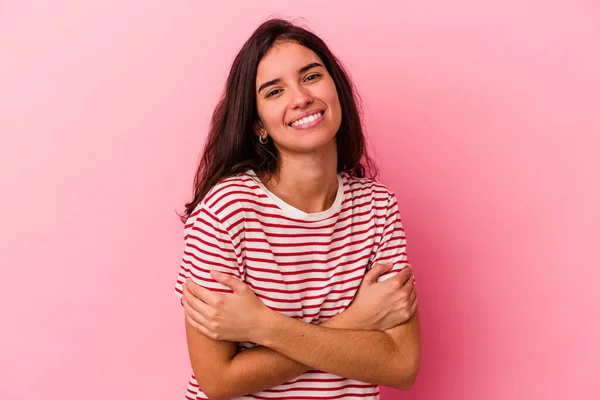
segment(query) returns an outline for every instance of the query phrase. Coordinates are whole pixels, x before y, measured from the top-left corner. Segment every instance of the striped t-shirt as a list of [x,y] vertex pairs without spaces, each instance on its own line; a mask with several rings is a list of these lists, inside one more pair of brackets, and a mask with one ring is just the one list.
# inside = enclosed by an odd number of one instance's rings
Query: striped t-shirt
[[[315,213],[306,213],[286,203],[269,191],[258,179],[252,170],[224,179],[212,188],[188,219],[185,228],[185,242],[184,253],[175,290],[178,296],[182,297],[182,284],[186,278],[216,292],[231,293],[230,289],[216,282],[209,274],[212,269],[231,274],[245,282],[268,307],[290,317],[309,323],[320,324],[347,308],[354,296],[366,271],[376,263],[393,262],[393,269],[378,280],[385,280],[408,265],[405,237],[395,195],[382,184],[365,178],[356,178],[344,173],[338,174],[338,191],[333,205],[326,211]],[[311,370],[283,384],[261,392],[245,395],[242,399],[379,399],[379,389],[377,385],[365,383],[316,370]],[[192,373],[188,384],[186,399],[207,399]],[[239,352],[254,347],[253,343],[243,342],[238,345]]]

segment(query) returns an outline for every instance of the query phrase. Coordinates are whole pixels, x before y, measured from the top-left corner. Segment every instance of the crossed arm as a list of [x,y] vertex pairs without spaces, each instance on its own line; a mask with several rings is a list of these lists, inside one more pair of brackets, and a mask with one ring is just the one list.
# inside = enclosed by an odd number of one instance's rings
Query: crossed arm
[[[228,275],[216,274],[215,279],[233,289],[233,295],[222,295],[189,283],[184,287],[184,305],[186,309],[186,329],[190,359],[194,373],[204,392],[212,399],[224,399],[268,389],[290,380],[312,368],[360,381],[407,389],[413,384],[419,367],[420,343],[418,311],[413,311],[407,322],[382,331],[374,330],[364,330],[364,325],[348,309],[320,325],[308,324],[285,316],[269,309],[240,281]],[[237,353],[237,341],[251,341],[261,346]],[[189,301],[199,300],[191,307]],[[395,283],[390,280],[385,288]],[[413,295],[412,303],[417,306]],[[375,283],[381,286],[387,282]]]
[[[414,381],[419,367],[420,351],[419,317],[417,312],[407,321],[387,330],[366,330],[354,321],[348,312],[350,308],[320,325],[309,324],[285,316],[269,309],[240,281],[228,282],[212,277],[219,282],[233,289],[234,295],[220,296],[214,293],[219,302],[230,302],[230,314],[221,321],[234,321],[229,327],[230,331],[239,330],[241,320],[245,319],[247,330],[229,337],[218,337],[202,329],[202,325],[209,326],[216,320],[197,315],[192,319],[187,315],[186,328],[189,354],[195,376],[205,394],[212,399],[225,399],[265,390],[286,382],[311,369],[315,369],[351,379],[403,389],[409,389]],[[391,196],[384,229],[376,260],[388,260],[395,263],[405,263],[405,241],[395,199]],[[219,244],[218,250],[225,253],[228,261],[236,262],[235,253],[225,229],[217,218],[212,218],[207,225],[201,221],[197,222],[200,233],[214,225],[220,228],[207,237],[207,241],[216,240]],[[220,268],[230,273],[231,268],[222,264],[224,254],[209,254],[208,258],[202,254],[196,254],[195,260],[188,260],[193,264],[206,258],[212,270],[217,261]],[[258,347],[237,353],[237,342],[244,341],[258,343]],[[199,267],[195,269],[201,273],[205,282],[210,280],[203,269]],[[210,290],[204,289],[208,298],[212,295]],[[201,320],[202,324],[195,324],[194,320]],[[202,307],[203,302],[199,300],[198,305]],[[210,299],[201,299],[209,303]]]

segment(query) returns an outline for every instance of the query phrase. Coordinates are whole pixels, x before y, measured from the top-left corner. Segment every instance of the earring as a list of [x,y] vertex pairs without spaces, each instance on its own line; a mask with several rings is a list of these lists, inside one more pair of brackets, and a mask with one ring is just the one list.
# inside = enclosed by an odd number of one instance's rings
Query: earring
[[268,135],[265,131],[265,135],[263,137],[262,134],[259,138],[259,142],[263,145],[265,145],[268,141]]

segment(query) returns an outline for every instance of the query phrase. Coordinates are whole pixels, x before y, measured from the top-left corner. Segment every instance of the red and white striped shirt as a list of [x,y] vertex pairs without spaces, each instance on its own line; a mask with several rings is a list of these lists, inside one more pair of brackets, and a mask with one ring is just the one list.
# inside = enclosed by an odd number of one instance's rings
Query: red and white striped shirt
[[[378,280],[386,280],[408,265],[405,236],[395,195],[382,184],[365,178],[356,178],[344,173],[338,174],[338,191],[333,205],[328,210],[317,213],[306,213],[289,205],[273,194],[261,183],[250,169],[245,173],[225,179],[212,188],[188,219],[185,228],[185,245],[183,258],[175,288],[176,295],[182,297],[182,285],[186,277],[208,289],[223,293],[232,293],[229,288],[218,283],[209,275],[211,269],[231,274],[245,282],[268,307],[290,317],[309,323],[320,324],[347,308],[354,296],[366,271],[376,263],[393,262],[394,268]],[[240,397],[247,399],[379,399],[379,386],[315,370],[311,370],[290,381],[270,389]],[[207,399],[192,373],[185,397],[190,400]],[[253,343],[243,342],[238,345],[239,352],[254,347]]]

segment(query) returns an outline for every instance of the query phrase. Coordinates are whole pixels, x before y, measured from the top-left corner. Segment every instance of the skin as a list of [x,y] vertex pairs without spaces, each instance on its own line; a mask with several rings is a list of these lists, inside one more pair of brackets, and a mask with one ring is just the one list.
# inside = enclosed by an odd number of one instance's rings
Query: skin
[[[411,269],[407,268],[384,282],[375,280],[391,266],[375,265],[365,276],[353,303],[343,312],[320,325],[307,324],[270,310],[258,299],[247,285],[229,275],[213,273],[213,278],[232,289],[234,294],[226,295],[209,291],[188,280],[184,286],[184,307],[186,311],[186,329],[190,358],[195,375],[203,390],[211,398],[229,398],[259,391],[281,384],[313,368],[361,381],[406,389],[413,384],[419,367],[420,353],[420,337],[416,295]],[[306,212],[322,212],[332,206],[337,190],[337,153],[335,135],[340,126],[342,115],[335,84],[318,56],[309,49],[294,43],[284,42],[274,46],[259,63],[256,80],[256,97],[259,119],[255,124],[255,134],[273,141],[280,153],[280,173],[264,183],[272,192],[289,204]],[[314,110],[324,111],[322,123],[309,130],[296,130],[288,124],[302,114]],[[237,354],[236,342],[252,341],[260,346]]]
[[[414,380],[418,367],[411,364],[404,354],[406,350],[415,357],[415,335],[410,334],[418,325],[417,307],[418,303],[411,268],[406,268],[388,280],[377,282],[377,277],[391,269],[391,265],[378,265],[373,267],[364,277],[358,292],[349,308],[319,326],[307,324],[284,317],[266,308],[244,283],[226,274],[212,273],[216,280],[232,288],[234,293],[230,295],[217,294],[197,285],[188,279],[184,287],[184,306],[186,313],[186,328],[190,357],[196,378],[204,391],[211,399],[230,398],[274,387],[314,368],[363,381],[404,389],[408,389]],[[404,335],[395,334],[406,339],[406,343],[397,344],[381,335],[403,328]],[[261,345],[237,354],[235,344],[239,341],[251,341]],[[307,353],[316,360],[299,361]],[[300,353],[284,356],[286,348]],[[280,351],[272,349],[284,342]],[[318,331],[304,332],[307,327]],[[323,329],[327,329],[327,337],[323,336]],[[302,344],[308,337],[310,344]],[[369,345],[358,346],[363,341]],[[342,340],[340,332],[347,336]],[[299,326],[285,325],[290,322]]]
[[[328,209],[333,203],[337,189],[337,158],[336,133],[341,124],[342,114],[335,84],[320,58],[313,51],[294,43],[285,42],[275,45],[258,65],[256,83],[257,90],[256,97],[259,120],[256,124],[256,134],[263,137],[267,135],[275,144],[280,154],[280,173],[264,184],[269,190],[289,204],[306,212],[318,212]],[[290,122],[309,110],[324,110],[324,121],[311,130],[299,130],[289,126]],[[277,83],[258,91],[262,85],[279,78]],[[299,73],[300,68],[314,64],[314,67]]]

